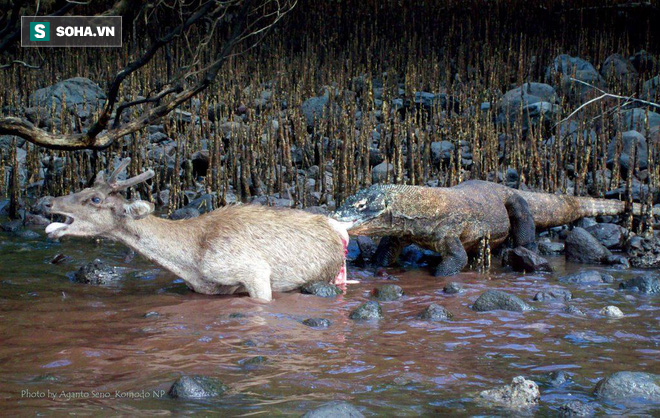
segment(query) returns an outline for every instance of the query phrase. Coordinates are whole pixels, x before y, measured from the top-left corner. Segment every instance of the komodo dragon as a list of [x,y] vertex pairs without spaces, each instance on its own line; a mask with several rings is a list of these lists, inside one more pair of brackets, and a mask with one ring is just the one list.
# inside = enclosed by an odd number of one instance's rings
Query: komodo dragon
[[495,247],[511,236],[514,246],[523,246],[532,250],[536,249],[535,230],[563,225],[588,216],[621,214],[626,209],[623,201],[519,191],[493,182],[471,180],[449,188],[442,188],[404,185],[374,185],[351,196],[333,215],[340,222],[353,222],[348,234],[383,236],[389,248],[383,257],[380,246],[381,260],[376,259],[376,263],[387,264],[395,261],[403,247],[412,243],[439,253],[443,259],[433,271],[435,276],[448,276],[458,273],[467,265],[468,259],[467,253],[477,251],[483,237],[489,236],[491,246]]

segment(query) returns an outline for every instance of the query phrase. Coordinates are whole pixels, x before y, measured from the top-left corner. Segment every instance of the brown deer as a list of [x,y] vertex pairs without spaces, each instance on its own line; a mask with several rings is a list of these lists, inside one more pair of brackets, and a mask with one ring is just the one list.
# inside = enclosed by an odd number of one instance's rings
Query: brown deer
[[89,237],[99,236],[122,242],[147,258],[182,278],[193,291],[205,294],[230,294],[246,291],[251,297],[268,301],[272,300],[272,291],[280,292],[293,290],[309,282],[323,281],[343,284],[346,278],[345,257],[348,235],[342,224],[327,217],[293,209],[277,209],[253,205],[236,205],[223,207],[193,219],[173,221],[152,215],[154,204],[143,200],[127,201],[119,192],[153,177],[154,172],[150,170],[121,182],[117,177],[131,162],[127,157],[106,181],[103,171],[98,174],[93,187],[51,200],[48,204],[51,213],[65,216],[66,222],[54,222],[45,227],[49,238],[56,239],[66,236]]

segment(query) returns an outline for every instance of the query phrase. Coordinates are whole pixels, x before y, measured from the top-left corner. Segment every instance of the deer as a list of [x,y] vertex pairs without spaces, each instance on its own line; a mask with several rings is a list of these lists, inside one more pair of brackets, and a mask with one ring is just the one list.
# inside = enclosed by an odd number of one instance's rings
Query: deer
[[296,209],[243,204],[225,206],[192,219],[170,220],[154,215],[155,204],[144,200],[128,200],[121,195],[122,191],[151,179],[155,173],[151,169],[127,180],[119,180],[118,175],[130,165],[130,158],[125,158],[106,180],[104,170],[98,173],[92,186],[75,193],[51,199],[45,205],[50,213],[65,218],[64,222],[52,222],[44,229],[50,239],[58,240],[63,237],[102,237],[122,243],[156,264],[178,276],[195,292],[210,295],[246,293],[252,298],[271,302],[273,292],[285,292],[294,290],[308,283],[320,281],[333,282],[339,286],[346,284],[346,266],[345,259],[349,237],[345,225],[330,218]]

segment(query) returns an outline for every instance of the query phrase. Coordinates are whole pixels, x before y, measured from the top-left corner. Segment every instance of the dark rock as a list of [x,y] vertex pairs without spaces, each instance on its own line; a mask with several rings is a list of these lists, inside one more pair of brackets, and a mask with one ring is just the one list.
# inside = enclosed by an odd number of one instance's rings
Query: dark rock
[[566,305],[563,310],[566,313],[571,315],[585,317],[586,315],[583,311],[573,305]]
[[601,223],[586,228],[584,229],[593,236],[608,249],[621,248],[625,242],[628,236],[628,231],[624,228],[618,225],[610,223]]
[[40,239],[41,235],[34,231],[32,230],[26,229],[18,232],[17,236],[23,239],[28,240]]
[[558,372],[553,372],[548,375],[548,384],[553,387],[560,387],[571,381],[571,376],[567,372],[563,371],[556,371]]
[[561,85],[561,90],[577,101],[583,101],[590,95],[600,93],[592,87],[573,81],[572,78],[585,82],[589,85],[602,88],[604,85],[604,80],[596,70],[592,64],[580,58],[563,54],[556,57],[551,65],[548,66],[546,72],[546,80],[551,81],[558,78]]
[[373,290],[371,295],[376,299],[380,301],[392,301],[400,299],[404,294],[403,290],[400,286],[391,284],[387,284]]
[[302,321],[303,324],[309,327],[316,328],[326,328],[331,326],[331,322],[327,319],[323,318],[309,318]]
[[255,368],[264,364],[268,362],[268,361],[267,357],[263,356],[254,356],[256,357],[252,357],[240,360],[239,361],[238,363],[245,368],[250,369]]
[[509,408],[522,408],[535,405],[539,402],[540,396],[540,392],[537,384],[531,380],[527,380],[521,376],[513,378],[512,384],[480,392],[479,399],[485,401]]
[[335,297],[343,293],[337,286],[332,284],[324,282],[315,282],[313,283],[309,283],[305,285],[301,288],[301,293],[308,294],[328,298]]
[[246,318],[248,316],[243,313],[239,312],[233,312],[235,313],[230,313],[228,316],[229,318],[236,319]]
[[518,248],[505,250],[503,254],[502,262],[504,266],[510,266],[514,271],[527,272],[552,272],[552,269],[548,262],[545,258],[539,256],[529,249],[522,247],[516,247]]
[[200,212],[196,209],[191,207],[186,207],[175,210],[170,216],[170,219],[174,220],[178,220],[195,218],[200,216]]
[[562,253],[564,250],[564,244],[559,242],[553,242],[549,241],[538,241],[538,248],[540,255],[554,255]]
[[643,135],[648,134],[647,129],[647,123],[650,130],[657,126],[660,126],[660,114],[641,108],[634,108],[623,110],[614,114],[615,123],[620,124],[620,129],[627,131],[632,130],[637,131]]
[[599,263],[611,255],[611,252],[606,248],[593,236],[583,228],[575,227],[568,235],[565,242],[565,252],[567,260],[583,263]]
[[539,292],[534,296],[533,300],[542,302],[553,301],[568,301],[572,299],[572,293],[567,289],[559,288],[555,288],[557,289],[552,289],[548,291]]
[[478,312],[482,312],[496,310],[502,310],[522,312],[534,309],[518,297],[501,291],[493,290],[487,290],[476,300],[472,307],[472,309]]
[[229,389],[222,382],[215,378],[196,375],[190,376],[182,376],[174,382],[168,393],[172,398],[185,399],[201,399],[214,398],[222,395]]
[[102,105],[106,98],[105,93],[97,84],[86,78],[80,77],[74,77],[44,88],[39,89],[30,95],[29,101],[32,107],[26,109],[26,114],[32,122],[37,122],[42,126],[50,127],[54,126],[58,127],[62,122],[60,118],[62,108],[66,106],[66,112],[78,115],[83,123],[91,120],[91,116]]
[[635,169],[643,170],[648,168],[648,161],[649,157],[647,140],[643,135],[635,130],[629,130],[621,134],[621,142],[615,137],[609,142],[607,150],[607,164],[610,169],[614,163],[617,149],[617,144],[622,144],[621,150],[619,156],[619,162],[621,167],[626,171],[633,169],[633,165],[636,161]]
[[115,283],[121,280],[121,276],[115,267],[109,266],[99,259],[97,259],[83,266],[73,275],[73,279],[77,282],[96,285],[106,285]]
[[455,147],[453,143],[445,140],[446,141],[437,141],[431,143],[431,154],[432,160],[434,164],[439,164],[441,161],[446,163],[450,161],[454,153]]
[[418,318],[424,320],[437,321],[448,320],[452,318],[453,314],[445,308],[439,305],[435,304],[431,304],[421,312],[421,313],[417,315]]
[[565,338],[569,341],[574,344],[580,345],[591,344],[598,344],[607,343],[611,341],[611,339],[607,337],[599,335],[592,331],[587,331],[583,332],[581,331],[566,334]]
[[447,294],[456,294],[464,292],[463,286],[459,283],[454,282],[450,282],[443,288],[443,292]]
[[615,53],[607,57],[601,68],[601,74],[609,81],[614,81],[620,84],[628,85],[632,85],[636,82],[638,75],[637,71],[630,61]]
[[565,276],[560,277],[558,281],[565,283],[577,285],[586,285],[586,286],[605,283],[613,283],[614,279],[611,275],[594,270],[589,270]]
[[643,72],[651,71],[658,68],[657,60],[650,54],[644,50],[640,50],[630,57],[629,60],[638,72],[642,73]]
[[504,123],[508,120],[512,122],[522,118],[524,126],[527,127],[531,124],[537,124],[542,115],[547,120],[555,120],[559,108],[556,104],[558,98],[555,89],[551,86],[547,84],[533,82],[524,84],[520,87],[507,91],[500,100],[499,104],[500,112],[498,118],[498,123]]
[[641,293],[650,294],[660,293],[660,278],[653,276],[649,275],[645,275],[630,279],[622,283],[620,283],[619,287],[620,289],[637,291]]
[[585,229],[587,229],[594,226],[598,224],[598,223],[594,218],[590,217],[584,217],[575,222],[575,226]]
[[372,179],[373,183],[385,183],[388,178],[392,181],[394,174],[394,167],[391,163],[383,162],[374,167],[372,170]]
[[613,266],[619,269],[626,269],[631,268],[627,257],[619,254],[613,254],[606,257],[603,261],[604,264]]
[[634,236],[627,241],[626,246],[626,251],[629,257],[630,265],[637,268],[656,268],[660,267],[660,239],[653,237],[644,238],[639,236]]
[[309,411],[302,416],[302,418],[363,418],[364,416],[357,408],[347,402],[339,401],[334,401],[325,404],[316,409]]
[[214,194],[208,194],[208,193],[200,196],[191,201],[185,208],[191,208],[198,211],[199,214],[202,214],[213,211],[214,209],[213,201],[215,197]]
[[601,399],[608,401],[627,403],[633,403],[648,402],[656,404],[660,404],[660,375],[641,372],[622,371],[610,375],[598,382],[594,390],[595,395]]
[[594,415],[594,409],[591,405],[583,403],[579,401],[571,401],[562,405],[559,409],[559,416],[563,418],[564,417],[581,417],[590,416]]
[[301,110],[306,119],[308,127],[314,126],[315,120],[319,120],[326,114],[327,108],[326,110],[329,101],[330,93],[328,89],[326,89],[323,96],[313,97],[306,100],[302,103]]
[[0,224],[0,229],[1,229],[6,232],[15,233],[16,233],[23,227],[22,222],[21,220],[11,220]]
[[355,309],[349,316],[350,319],[355,320],[363,320],[382,319],[383,317],[382,311],[381,307],[379,303],[375,301],[367,301]]

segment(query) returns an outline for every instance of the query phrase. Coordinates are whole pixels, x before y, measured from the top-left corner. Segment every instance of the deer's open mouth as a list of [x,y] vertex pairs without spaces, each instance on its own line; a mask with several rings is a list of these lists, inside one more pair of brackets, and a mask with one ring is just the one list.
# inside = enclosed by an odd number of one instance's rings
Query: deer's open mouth
[[56,238],[64,232],[67,227],[73,223],[74,219],[67,215],[62,215],[64,218],[64,222],[53,222],[48,225],[45,230],[46,234],[51,238]]

